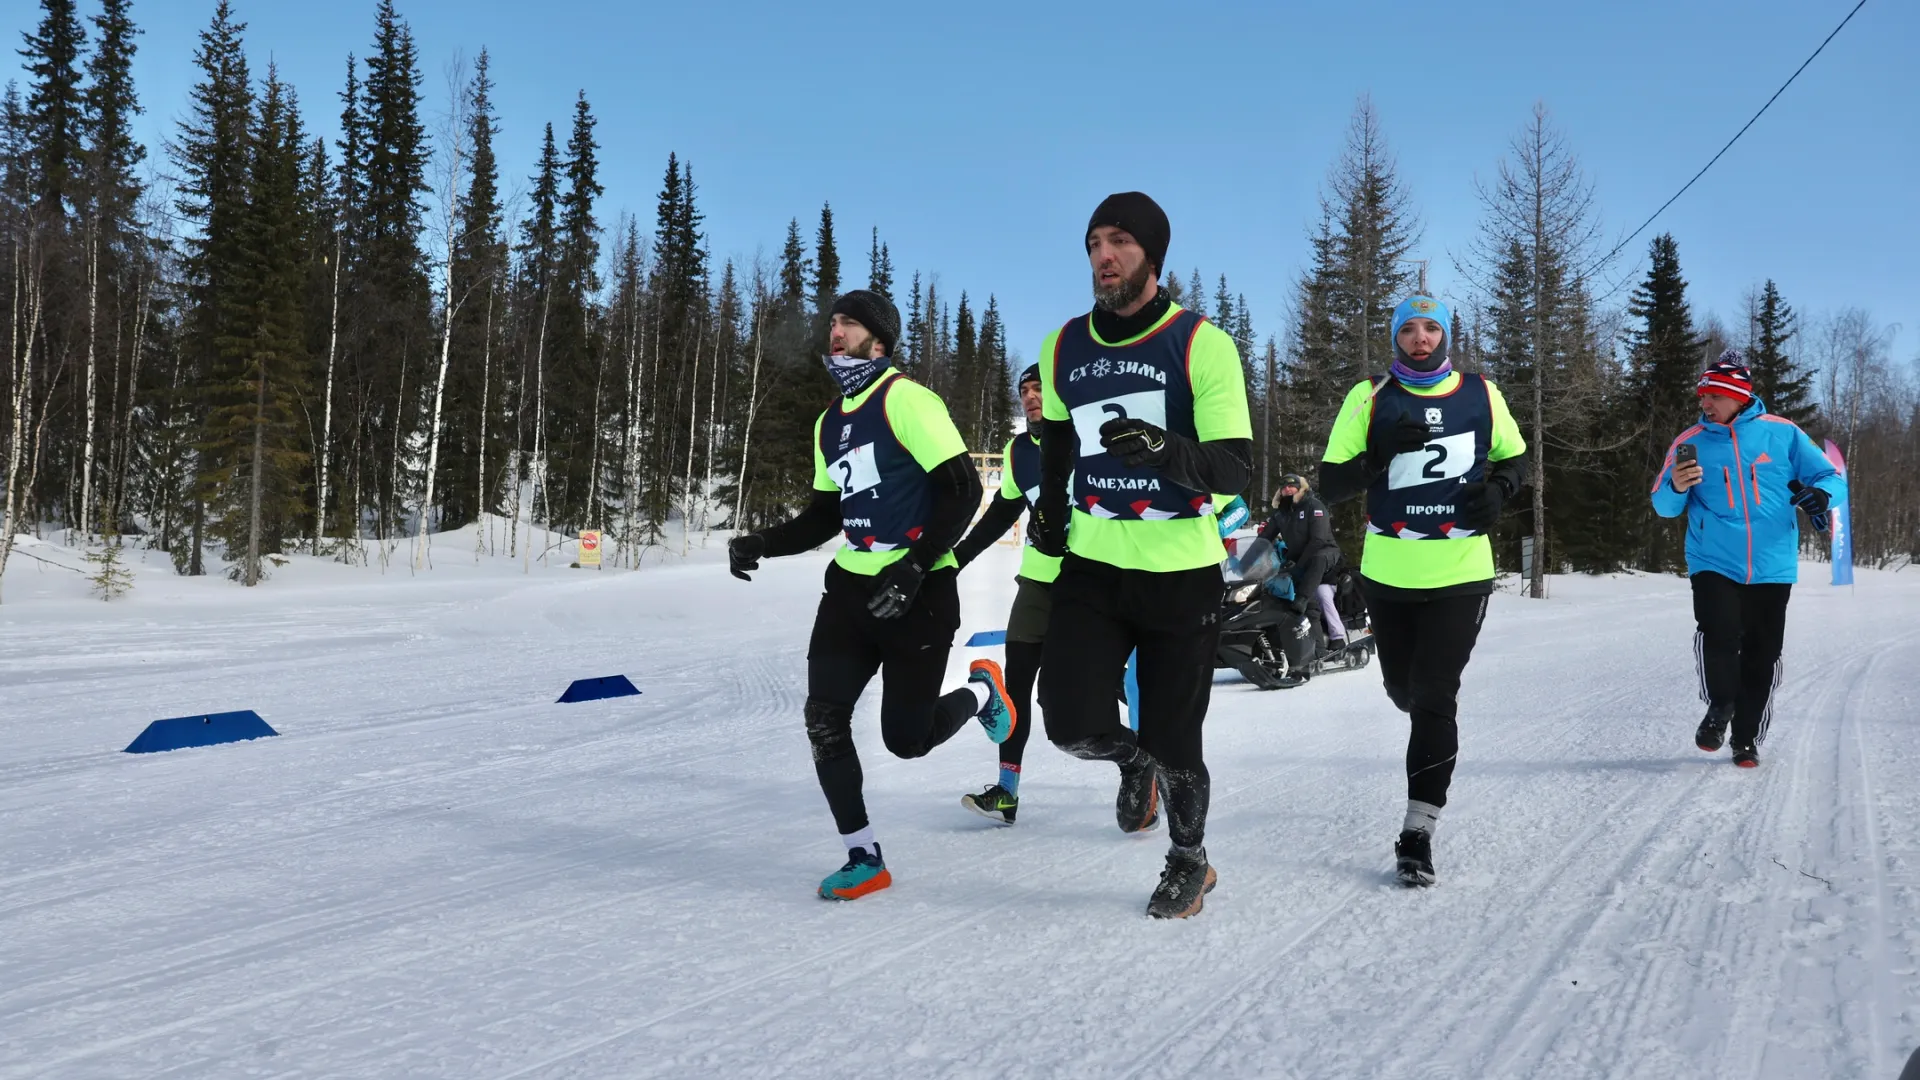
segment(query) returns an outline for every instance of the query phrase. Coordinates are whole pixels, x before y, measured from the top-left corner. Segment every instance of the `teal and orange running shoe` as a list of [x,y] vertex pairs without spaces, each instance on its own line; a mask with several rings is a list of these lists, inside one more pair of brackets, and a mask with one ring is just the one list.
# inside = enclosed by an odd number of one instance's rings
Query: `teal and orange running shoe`
[[970,667],[969,682],[985,684],[989,699],[977,716],[991,741],[996,744],[1004,743],[1010,736],[1019,722],[1017,712],[1006,689],[1000,664],[990,659],[974,660]]
[[819,888],[819,897],[831,900],[853,900],[891,886],[891,877],[883,862],[879,845],[876,841],[871,854],[863,847],[851,848],[846,864],[823,880]]

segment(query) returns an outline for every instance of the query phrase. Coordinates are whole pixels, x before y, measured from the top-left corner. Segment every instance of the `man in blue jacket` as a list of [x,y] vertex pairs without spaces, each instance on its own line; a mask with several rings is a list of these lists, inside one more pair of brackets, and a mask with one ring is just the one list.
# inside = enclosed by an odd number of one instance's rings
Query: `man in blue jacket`
[[[1673,441],[1651,494],[1654,511],[1665,517],[1688,516],[1686,551],[1697,629],[1694,649],[1707,713],[1696,732],[1696,744],[1708,753],[1720,750],[1730,724],[1734,764],[1748,768],[1758,766],[1757,745],[1765,739],[1771,717],[1770,696],[1777,683],[1789,592],[1797,577],[1799,534],[1795,508],[1806,512],[1816,527],[1827,527],[1829,504],[1846,499],[1845,481],[1809,437],[1788,419],[1771,415],[1753,393],[1751,376],[1739,351],[1729,349],[1701,375],[1697,388],[1703,418]],[[1685,463],[1682,446],[1691,446],[1698,459]]]

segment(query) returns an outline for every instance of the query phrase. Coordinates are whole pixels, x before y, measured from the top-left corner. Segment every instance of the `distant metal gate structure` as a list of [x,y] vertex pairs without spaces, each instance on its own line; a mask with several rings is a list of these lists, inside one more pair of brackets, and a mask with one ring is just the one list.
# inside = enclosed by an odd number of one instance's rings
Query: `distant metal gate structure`
[[[1001,488],[1006,464],[1002,453],[969,453],[979,475],[982,487],[980,510],[982,515]],[[998,543],[1018,546],[1024,533],[1021,528],[1010,529],[1006,536],[999,538]]]

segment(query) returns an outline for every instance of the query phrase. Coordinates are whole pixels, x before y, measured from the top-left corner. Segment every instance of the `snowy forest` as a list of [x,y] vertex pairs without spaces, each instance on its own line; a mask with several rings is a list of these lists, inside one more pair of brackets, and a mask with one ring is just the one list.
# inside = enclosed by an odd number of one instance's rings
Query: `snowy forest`
[[[0,380],[1,570],[17,533],[64,530],[94,545],[140,544],[168,553],[180,574],[222,573],[255,585],[280,553],[425,562],[427,536],[472,524],[488,554],[519,555],[522,522],[557,533],[603,528],[623,564],[703,530],[753,528],[797,508],[811,483],[811,422],[834,391],[820,363],[826,310],[836,292],[862,284],[894,297],[904,316],[899,365],[943,395],[972,451],[995,452],[1016,428],[1012,384],[1019,365],[991,290],[953,290],[935,268],[899,272],[878,227],[838,234],[831,205],[795,215],[767,263],[714,265],[693,163],[667,154],[651,219],[603,206],[595,113],[587,91],[541,132],[501,133],[484,49],[430,93],[419,48],[392,0],[376,3],[365,55],[341,57],[340,85],[304,97],[247,49],[243,13],[221,0],[199,38],[190,101],[143,104],[131,77],[139,36],[129,0],[42,0],[0,107],[0,283],[7,301],[9,356]],[[1681,525],[1654,517],[1644,487],[1690,415],[1694,377],[1725,346],[1744,349],[1767,405],[1848,454],[1858,561],[1901,565],[1920,550],[1920,393],[1911,363],[1892,355],[1892,331],[1864,310],[1798,314],[1760,267],[1744,308],[1728,317],[1691,309],[1678,239],[1613,240],[1571,142],[1541,106],[1519,124],[1495,177],[1481,185],[1482,233],[1470,249],[1424,258],[1416,195],[1401,180],[1375,108],[1363,97],[1325,181],[1299,279],[1282,326],[1257,335],[1248,301],[1221,276],[1165,273],[1177,301],[1205,311],[1241,344],[1255,420],[1255,505],[1263,505],[1282,470],[1310,474],[1344,390],[1387,367],[1389,314],[1402,296],[1447,271],[1456,365],[1497,379],[1532,447],[1534,489],[1496,538],[1503,566],[1518,569],[1522,536],[1534,538],[1533,591],[1546,571],[1679,570]],[[162,147],[139,144],[131,120],[148,107],[183,117]],[[313,133],[314,100],[337,103],[338,138]],[[1359,508],[1347,505],[1338,530],[1357,558]]]

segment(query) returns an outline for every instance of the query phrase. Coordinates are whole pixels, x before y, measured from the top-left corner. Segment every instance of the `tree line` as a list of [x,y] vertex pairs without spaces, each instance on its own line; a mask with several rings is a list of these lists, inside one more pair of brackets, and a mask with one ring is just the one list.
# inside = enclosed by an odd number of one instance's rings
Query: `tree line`
[[[426,562],[428,536],[472,524],[476,548],[524,558],[536,534],[603,528],[624,563],[710,528],[759,527],[804,503],[812,481],[811,422],[834,389],[818,358],[831,299],[851,284],[830,204],[807,230],[792,218],[774,259],[714,264],[692,163],[668,154],[652,220],[605,212],[596,115],[584,90],[561,122],[512,139],[535,149],[528,173],[506,170],[488,53],[448,68],[446,117],[429,131],[419,50],[392,0],[377,0],[366,54],[344,56],[334,140],[310,132],[301,98],[272,65],[255,69],[233,0],[220,0],[198,38],[186,114],[153,158],[131,133],[142,106],[131,77],[139,33],[127,0],[103,0],[83,19],[74,0],[44,0],[0,105],[0,275],[9,303],[9,354],[0,379],[0,570],[17,532],[53,528],[114,544],[136,537],[191,575],[220,570],[253,585],[281,552]],[[1851,465],[1856,558],[1885,566],[1920,552],[1920,499],[1908,497],[1920,451],[1920,400],[1911,369],[1891,358],[1891,330],[1855,309],[1803,320],[1771,280],[1757,281],[1733,324],[1692,313],[1673,236],[1650,241],[1644,276],[1629,284],[1603,238],[1594,195],[1567,138],[1537,106],[1480,190],[1481,230],[1467,250],[1451,253],[1454,364],[1497,379],[1529,441],[1535,484],[1495,534],[1502,566],[1518,569],[1522,537],[1533,542],[1532,589],[1553,571],[1676,570],[1682,562],[1680,527],[1652,515],[1644,492],[1672,437],[1691,420],[1693,378],[1726,345],[1744,348],[1769,409],[1842,446]],[[1363,97],[1325,183],[1281,330],[1258,340],[1247,299],[1219,275],[1164,273],[1174,300],[1209,315],[1241,348],[1255,424],[1254,502],[1263,503],[1284,471],[1311,474],[1346,388],[1389,367],[1391,310],[1430,277],[1412,191],[1399,176],[1376,109]],[[868,228],[866,285],[895,299],[903,314],[899,364],[943,396],[971,450],[995,452],[1014,429],[1015,367],[998,306],[916,269],[901,289],[888,245]],[[1338,532],[1358,557],[1359,507],[1341,507]]]
[[[427,536],[476,523],[476,545],[521,555],[536,521],[553,534],[602,527],[629,563],[651,545],[685,544],[690,531],[762,523],[805,501],[812,481],[811,422],[833,387],[820,362],[827,308],[854,275],[844,273],[831,205],[808,237],[792,219],[777,261],[713,265],[692,164],[669,153],[652,222],[605,215],[596,116],[584,91],[561,124],[544,126],[523,188],[505,175],[488,53],[451,69],[446,120],[428,130],[419,50],[392,0],[378,0],[367,53],[344,58],[336,140],[310,133],[301,98],[271,63],[257,71],[232,0],[220,0],[198,41],[187,113],[161,151],[165,182],[149,180],[129,124],[142,107],[130,78],[139,33],[126,0],[106,0],[83,21],[73,0],[42,0],[37,26],[23,35],[24,81],[10,81],[0,108],[0,282],[10,299],[10,347],[0,394],[6,484],[0,568],[18,531],[54,527],[97,538],[139,538],[191,575],[220,567],[246,585],[261,581],[277,552],[427,560]],[[916,270],[905,295],[901,365],[944,395],[971,449],[996,451],[1012,429],[1011,360],[996,298],[951,291]],[[893,254],[872,229],[865,285],[895,297]]]
[[[1684,523],[1654,516],[1646,494],[1672,440],[1698,416],[1693,390],[1699,373],[1728,346],[1742,349],[1766,408],[1843,449],[1849,469],[1856,559],[1871,565],[1903,565],[1919,554],[1920,389],[1911,366],[1891,357],[1892,330],[1857,308],[1803,321],[1770,278],[1753,283],[1734,324],[1692,312],[1676,239],[1668,233],[1649,241],[1644,274],[1632,282],[1616,279],[1621,243],[1607,250],[1593,191],[1567,138],[1538,104],[1514,135],[1492,178],[1477,186],[1482,218],[1474,241],[1449,257],[1457,279],[1449,351],[1456,369],[1484,372],[1500,386],[1529,444],[1532,489],[1493,534],[1501,567],[1520,570],[1523,538],[1541,555],[1529,564],[1528,591],[1542,596],[1548,572],[1683,571]],[[1262,476],[1286,469],[1310,476],[1346,389],[1390,366],[1390,316],[1399,299],[1426,286],[1428,263],[1412,258],[1422,239],[1411,192],[1397,172],[1373,104],[1360,99],[1343,150],[1328,177],[1283,341],[1270,340],[1251,366]],[[1363,533],[1358,504],[1336,510],[1337,531],[1354,559]],[[1827,539],[1808,530],[1802,538],[1809,554],[1824,555]]]

